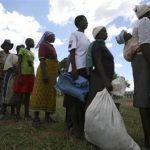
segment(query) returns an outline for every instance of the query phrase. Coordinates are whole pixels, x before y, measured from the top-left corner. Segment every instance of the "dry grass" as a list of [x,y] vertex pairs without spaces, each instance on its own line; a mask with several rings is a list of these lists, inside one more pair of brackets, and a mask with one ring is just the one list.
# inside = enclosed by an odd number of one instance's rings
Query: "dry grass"
[[[62,96],[58,96],[57,101],[57,110],[53,117],[60,122],[53,124],[47,124],[43,122],[44,115],[45,114],[41,113],[42,123],[42,127],[38,130],[32,127],[32,123],[30,122],[24,121],[16,122],[11,119],[9,115],[10,114],[7,114],[6,119],[2,121],[0,121],[0,150],[93,150],[94,148],[85,141],[73,141],[69,138],[69,134],[66,128],[64,121],[65,111],[63,107],[62,106],[63,98]],[[132,107],[132,101],[130,100],[122,100],[121,104],[120,111],[123,116],[127,129],[129,133],[135,140],[138,143],[142,146],[143,140],[143,136],[141,124],[138,112],[138,110]]]

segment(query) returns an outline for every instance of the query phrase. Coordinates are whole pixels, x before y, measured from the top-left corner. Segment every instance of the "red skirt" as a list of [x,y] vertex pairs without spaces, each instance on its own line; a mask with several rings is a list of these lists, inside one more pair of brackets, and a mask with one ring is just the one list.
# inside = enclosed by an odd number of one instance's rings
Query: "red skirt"
[[19,79],[17,75],[15,81],[14,86],[14,91],[20,93],[31,93],[32,92],[34,83],[35,77],[34,75],[22,75],[23,79],[23,84],[21,84],[19,83]]

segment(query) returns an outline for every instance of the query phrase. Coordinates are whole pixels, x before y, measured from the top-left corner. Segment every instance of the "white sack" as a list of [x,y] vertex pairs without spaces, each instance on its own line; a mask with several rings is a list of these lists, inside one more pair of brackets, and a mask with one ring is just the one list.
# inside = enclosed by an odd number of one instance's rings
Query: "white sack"
[[87,109],[85,115],[85,136],[87,140],[100,148],[103,150],[140,150],[139,146],[135,143],[135,142],[128,134],[125,127],[124,122],[112,99],[110,95],[106,89],[102,91],[97,93],[97,94]]
[[123,96],[125,92],[127,86],[126,83],[125,78],[121,76],[118,76],[117,78],[112,81],[113,91],[111,93],[112,95],[119,96]]

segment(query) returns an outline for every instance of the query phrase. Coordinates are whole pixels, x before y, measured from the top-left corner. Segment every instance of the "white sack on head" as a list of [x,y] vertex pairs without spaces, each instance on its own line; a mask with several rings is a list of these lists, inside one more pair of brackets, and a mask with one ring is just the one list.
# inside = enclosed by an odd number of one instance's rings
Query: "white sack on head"
[[137,17],[140,18],[141,17],[149,11],[150,11],[150,5],[144,4],[140,4],[142,5],[136,5],[134,9],[135,12]]
[[103,26],[98,26],[94,28],[92,32],[94,38],[96,38],[97,34],[105,27]]

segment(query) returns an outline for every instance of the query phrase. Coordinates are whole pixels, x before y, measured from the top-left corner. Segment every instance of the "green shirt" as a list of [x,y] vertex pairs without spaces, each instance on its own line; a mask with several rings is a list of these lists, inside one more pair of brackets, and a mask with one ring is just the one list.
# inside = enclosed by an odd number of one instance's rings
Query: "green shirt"
[[19,51],[19,55],[23,56],[22,57],[21,68],[21,72],[24,76],[25,74],[28,75],[26,74],[30,75],[34,75],[34,64],[33,66],[34,58],[34,54],[30,51],[24,48],[21,48]]
[[92,54],[92,48],[95,43],[98,42],[102,44],[105,44],[104,40],[100,39],[97,39],[91,43],[88,48],[86,59],[86,67],[89,68],[93,67],[93,63]]

